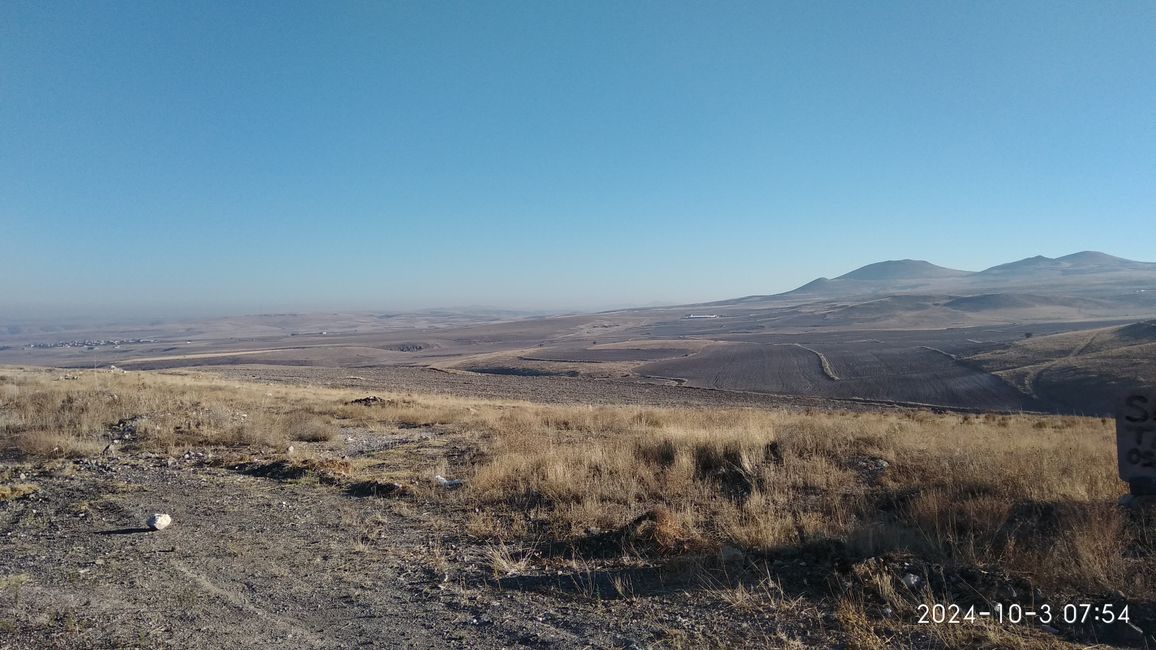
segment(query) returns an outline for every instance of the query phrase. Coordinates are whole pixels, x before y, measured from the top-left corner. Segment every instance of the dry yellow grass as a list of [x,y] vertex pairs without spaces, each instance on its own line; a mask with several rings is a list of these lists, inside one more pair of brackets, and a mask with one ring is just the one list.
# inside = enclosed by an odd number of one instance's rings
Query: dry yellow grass
[[28,496],[35,493],[40,489],[35,484],[18,483],[9,485],[0,485],[0,501],[14,500]]
[[[1115,505],[1125,486],[1116,478],[1112,424],[1101,419],[1024,416],[978,416],[902,411],[861,413],[726,409],[560,406],[472,400],[440,396],[388,395],[371,406],[348,404],[365,393],[330,389],[233,383],[194,375],[88,372],[68,381],[61,372],[0,369],[0,447],[29,457],[96,455],[115,438],[127,450],[179,451],[195,445],[280,450],[295,440],[328,441],[341,425],[375,429],[438,425],[472,453],[412,469],[428,478],[435,470],[467,481],[465,490],[420,492],[467,517],[466,530],[510,549],[544,540],[566,543],[618,530],[629,551],[657,556],[714,549],[726,544],[756,555],[836,541],[854,558],[906,552],[933,562],[989,568],[1027,576],[1050,589],[1088,593],[1115,590],[1142,597],[1156,596],[1148,521],[1135,521]],[[358,468],[296,460],[347,481],[357,478]],[[505,552],[493,556],[496,573],[518,568],[522,558]],[[872,636],[865,631],[860,642],[870,647]],[[859,619],[847,608],[848,626]]]
[[114,441],[127,450],[175,451],[191,446],[255,447],[281,447],[291,440],[324,441],[335,437],[338,421],[347,426],[371,426],[381,424],[427,424],[456,417],[459,410],[432,397],[420,403],[404,397],[387,399],[387,408],[370,410],[346,402],[360,394],[328,389],[224,382],[202,376],[173,373],[133,373],[98,371],[64,373],[50,370],[0,369],[0,447],[35,457],[66,457],[98,454]]
[[923,413],[808,413],[743,410],[664,410],[629,408],[527,407],[504,413],[491,426],[489,460],[476,469],[468,497],[486,506],[486,516],[504,512],[511,520],[491,527],[508,537],[545,526],[557,538],[577,537],[588,529],[612,529],[657,506],[677,514],[684,535],[754,551],[770,551],[831,539],[846,541],[863,557],[900,549],[935,560],[1027,572],[1051,586],[1152,593],[1152,566],[1128,551],[1145,542],[1116,503],[1124,488],[1116,476],[1112,427],[1100,419],[938,415]]

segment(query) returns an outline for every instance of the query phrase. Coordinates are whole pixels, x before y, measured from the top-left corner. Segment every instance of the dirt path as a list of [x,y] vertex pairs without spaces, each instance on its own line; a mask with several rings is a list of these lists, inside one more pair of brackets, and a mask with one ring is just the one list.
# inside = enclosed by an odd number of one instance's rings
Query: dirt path
[[809,351],[818,357],[823,374],[829,379],[833,381],[838,381],[840,378],[835,372],[827,357],[824,354],[817,350],[799,343],[795,343],[794,346]]
[[[449,583],[429,565],[424,534],[377,499],[351,498],[327,486],[283,483],[216,468],[176,465],[158,457],[151,462],[101,462],[65,466],[58,476],[36,478],[43,489],[36,497],[0,505],[0,576],[23,583],[0,594],[0,613],[14,633],[0,639],[3,648],[144,647],[218,648],[233,647],[351,648],[356,647],[577,647],[614,645],[615,630],[630,626],[603,620],[597,625],[555,625],[540,619],[532,600]],[[140,530],[147,515],[155,510],[172,513],[174,526],[158,533]]]
[[1101,332],[1097,331],[1091,334],[1081,345],[1071,351],[1067,356],[1068,358],[1082,355],[1096,340]]
[[953,361],[958,361],[959,359],[956,354],[952,354],[941,349],[931,346],[921,345],[920,348],[925,349],[932,352],[937,353],[950,359]]
[[1020,368],[1026,372],[1023,382],[1028,395],[1044,403],[1051,403],[1040,389],[1039,383],[1044,373],[1066,361],[1082,354],[1095,342],[1101,332],[1093,332],[1093,333],[1067,353],[1061,358]]

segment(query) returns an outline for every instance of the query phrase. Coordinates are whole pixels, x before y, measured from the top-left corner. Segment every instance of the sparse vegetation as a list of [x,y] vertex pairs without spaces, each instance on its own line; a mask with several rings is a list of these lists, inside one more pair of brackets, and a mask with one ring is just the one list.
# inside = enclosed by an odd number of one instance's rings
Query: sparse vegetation
[[[351,494],[404,496],[464,525],[454,533],[487,542],[487,572],[496,579],[529,572],[555,561],[583,567],[585,589],[598,592],[592,562],[626,556],[655,563],[682,557],[738,557],[737,573],[756,567],[753,580],[723,587],[724,600],[743,610],[799,605],[769,563],[784,556],[829,573],[837,618],[851,647],[887,647],[920,603],[939,599],[961,580],[978,591],[1014,586],[1020,594],[1081,595],[1115,593],[1146,600],[1156,595],[1156,567],[1151,556],[1152,522],[1115,505],[1125,487],[1116,479],[1112,424],[1099,418],[938,414],[922,411],[867,412],[559,406],[394,394],[364,405],[351,403],[351,391],[225,383],[195,376],[89,372],[70,382],[56,381],[53,372],[10,370],[0,384],[0,446],[27,459],[100,454],[105,447],[175,453],[194,447],[220,448],[217,464],[257,476],[346,486]],[[327,450],[342,426],[375,433],[432,427],[422,452],[344,459]],[[605,578],[618,598],[635,598],[638,584],[625,573]],[[466,481],[462,490],[438,490],[430,480],[435,472]],[[965,645],[986,632],[975,627],[964,636],[939,639],[942,646]],[[917,577],[921,589],[900,584],[905,572]],[[13,485],[0,498],[16,498],[21,485]],[[291,441],[305,448],[286,454]]]
[[626,409],[528,408],[504,414],[493,426],[488,460],[479,466],[464,497],[509,520],[493,528],[507,541],[529,530],[546,531],[557,540],[578,540],[587,530],[616,530],[642,513],[661,509],[647,549],[660,554],[707,545],[731,544],[747,551],[769,553],[833,540],[846,545],[851,558],[891,552],[913,553],[932,561],[1026,573],[1047,587],[1153,593],[1152,564],[1134,553],[1145,544],[1146,528],[1129,521],[1116,502],[1123,488],[1115,476],[1111,429],[1098,419],[1015,417],[984,419],[922,413],[813,413]]
[[303,411],[293,411],[285,416],[285,421],[281,426],[290,440],[313,442],[321,442],[328,441],[334,438],[336,434],[334,426],[318,417]]

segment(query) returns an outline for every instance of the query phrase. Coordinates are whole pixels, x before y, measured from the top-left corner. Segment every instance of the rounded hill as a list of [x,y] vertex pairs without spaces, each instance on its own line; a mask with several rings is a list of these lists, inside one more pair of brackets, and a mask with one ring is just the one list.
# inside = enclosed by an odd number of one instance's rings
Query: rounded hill
[[838,277],[841,280],[881,281],[896,280],[912,280],[959,277],[970,275],[970,272],[943,267],[921,260],[904,259],[879,262],[867,265]]

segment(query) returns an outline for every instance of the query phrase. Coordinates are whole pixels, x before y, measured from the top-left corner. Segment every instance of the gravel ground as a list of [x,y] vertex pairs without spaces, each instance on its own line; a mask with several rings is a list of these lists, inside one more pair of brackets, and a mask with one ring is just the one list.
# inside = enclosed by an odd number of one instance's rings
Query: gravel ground
[[[778,617],[773,609],[753,615],[720,604],[718,594],[684,578],[686,567],[607,563],[576,570],[493,577],[488,545],[454,533],[453,521],[431,525],[438,513],[413,511],[406,501],[352,496],[336,486],[310,481],[281,481],[219,467],[203,452],[175,458],[153,455],[58,461],[19,468],[41,490],[30,497],[0,503],[0,648],[180,647],[411,648],[589,648],[714,647],[802,639],[815,648],[830,645],[834,618],[815,608]],[[173,525],[161,531],[148,531],[144,522],[153,511],[172,514]],[[384,448],[361,433],[349,445],[351,453]]]
[[[0,648],[158,647],[204,648],[289,646],[294,647],[614,647],[627,639],[633,622],[608,612],[599,618],[544,616],[551,609],[516,591],[511,594],[446,581],[424,561],[427,535],[374,499],[355,499],[323,486],[272,481],[217,468],[178,464],[159,459],[84,462],[32,477],[43,489],[33,497],[0,505],[0,573],[23,583],[6,587],[2,611],[9,633],[0,639]],[[174,524],[161,532],[142,529],[147,516],[156,510],[171,513]]]

